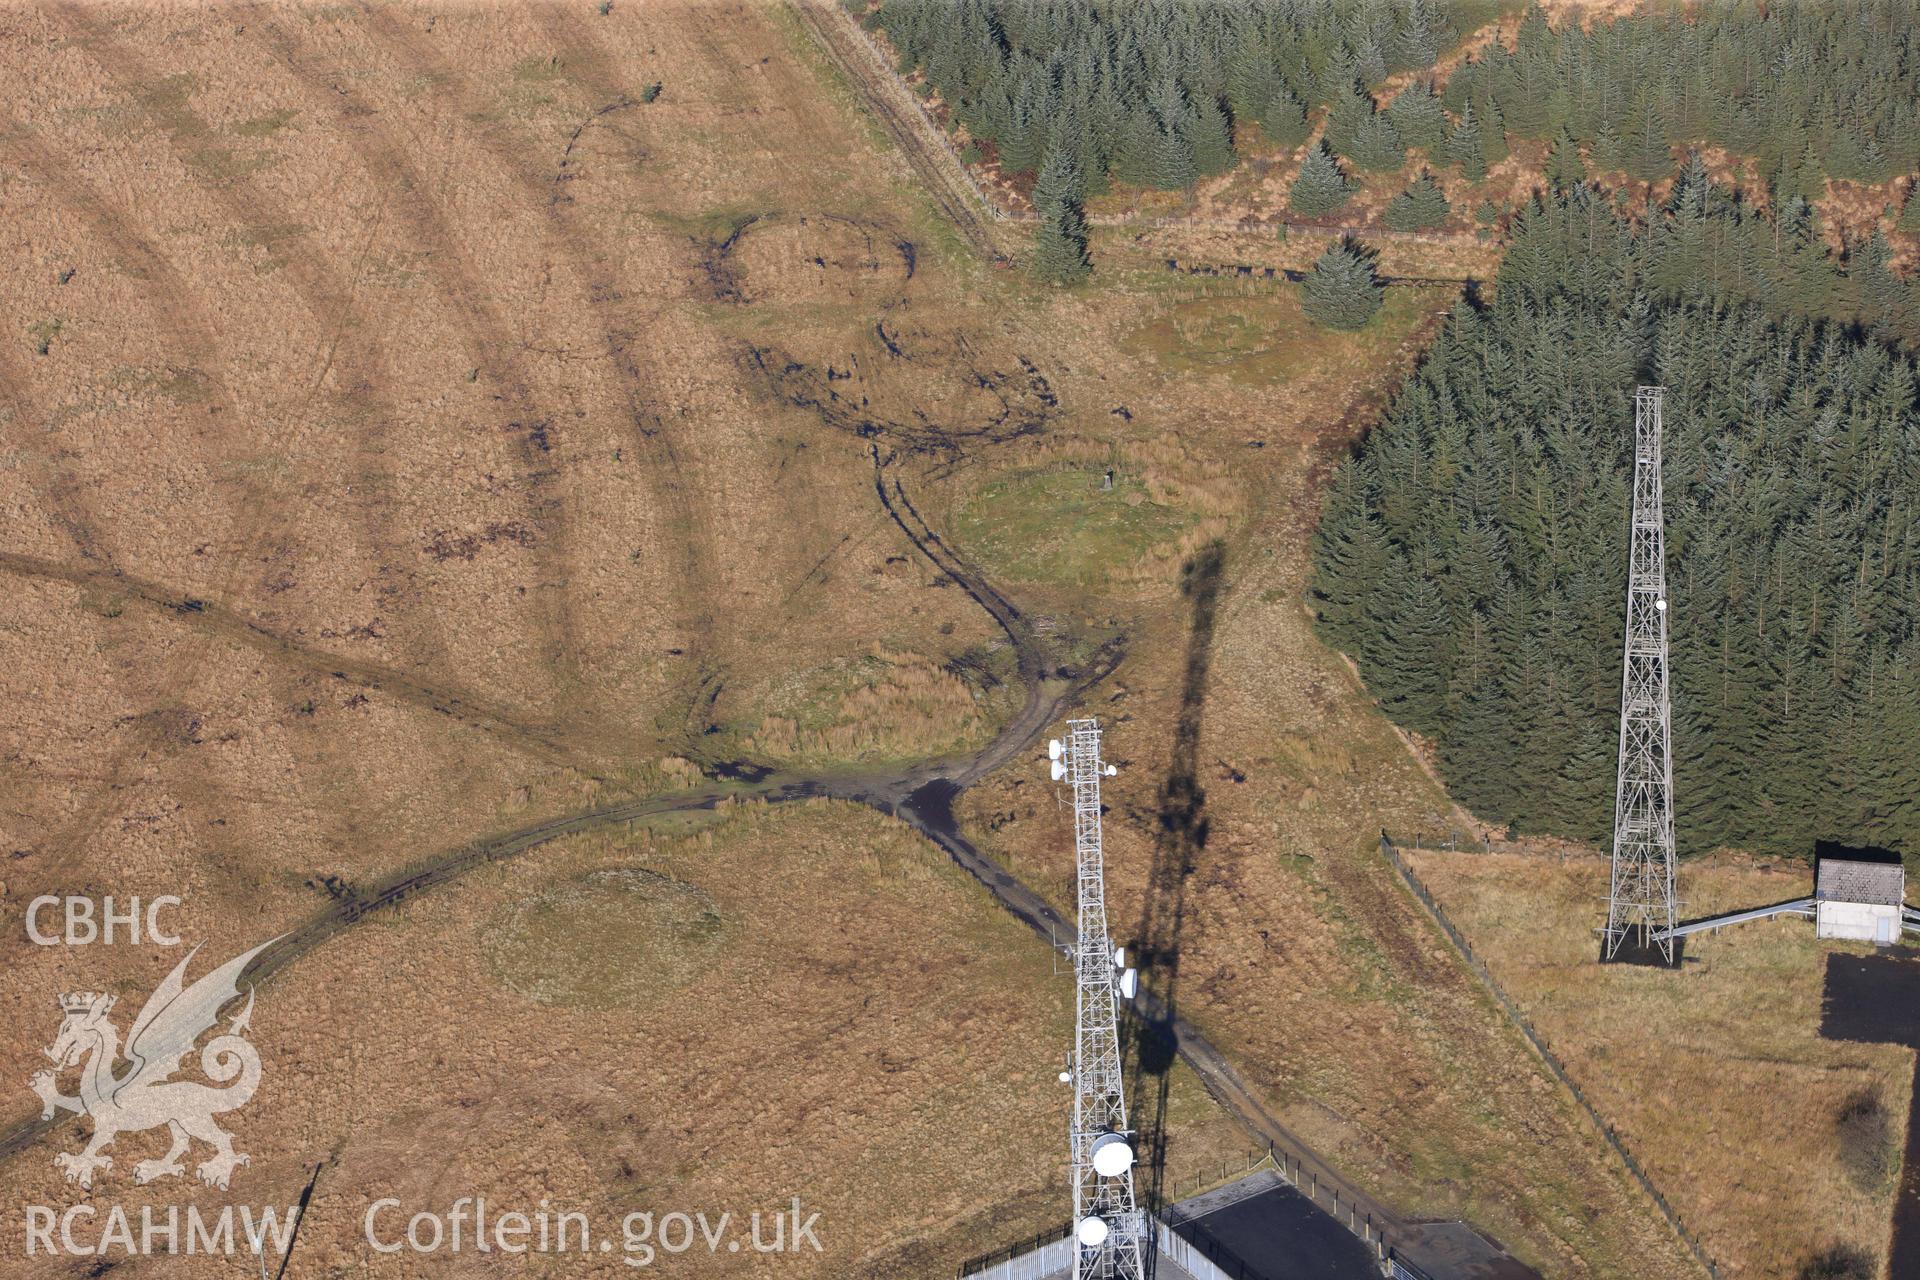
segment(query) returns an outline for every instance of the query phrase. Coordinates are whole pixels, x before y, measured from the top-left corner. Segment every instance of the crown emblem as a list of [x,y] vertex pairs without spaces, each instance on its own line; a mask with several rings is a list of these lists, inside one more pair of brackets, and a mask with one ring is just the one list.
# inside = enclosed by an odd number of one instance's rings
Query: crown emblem
[[105,992],[77,991],[59,995],[59,1002],[62,1010],[68,1013],[86,1013],[92,1011],[103,1002],[110,999]]

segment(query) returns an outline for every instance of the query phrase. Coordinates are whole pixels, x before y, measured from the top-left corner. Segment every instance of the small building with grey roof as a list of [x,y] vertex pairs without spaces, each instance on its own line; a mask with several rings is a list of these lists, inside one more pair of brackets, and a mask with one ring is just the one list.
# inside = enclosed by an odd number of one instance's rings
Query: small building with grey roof
[[1905,887],[1904,865],[1898,855],[1885,850],[1852,848],[1822,841],[1816,848],[1815,902],[1818,937],[1866,941],[1885,947],[1901,940]]

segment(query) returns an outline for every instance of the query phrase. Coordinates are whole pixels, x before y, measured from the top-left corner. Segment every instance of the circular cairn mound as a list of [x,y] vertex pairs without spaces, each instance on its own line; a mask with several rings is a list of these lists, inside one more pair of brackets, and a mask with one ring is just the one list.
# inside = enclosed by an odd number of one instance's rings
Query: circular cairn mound
[[877,304],[895,297],[913,272],[914,252],[910,243],[876,224],[838,217],[814,215],[761,219],[743,230],[727,255],[726,264],[743,302],[856,302]]
[[539,1003],[597,1008],[632,1007],[686,987],[709,968],[721,947],[725,927],[714,900],[700,887],[656,872],[634,868],[597,869],[497,912],[487,943],[488,960],[499,981],[518,994]]

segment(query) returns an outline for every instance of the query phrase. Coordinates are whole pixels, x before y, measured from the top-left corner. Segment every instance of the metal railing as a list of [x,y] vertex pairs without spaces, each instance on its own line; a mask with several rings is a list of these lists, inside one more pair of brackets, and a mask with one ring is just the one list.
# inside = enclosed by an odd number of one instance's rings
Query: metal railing
[[1070,1261],[1072,1224],[1067,1223],[990,1252],[970,1258],[960,1264],[956,1270],[956,1277],[983,1277],[989,1280],[1033,1280],[1044,1272],[1029,1272],[1011,1268],[1017,1262],[1030,1256],[1037,1256],[1059,1246],[1060,1253]]
[[[962,1280],[1044,1280],[1072,1273],[1074,1242],[1070,1232],[1039,1244],[1017,1245],[962,1265],[956,1274]],[[1258,1274],[1223,1245],[1203,1235],[1196,1241],[1182,1236],[1164,1221],[1155,1219],[1155,1242],[1161,1256],[1179,1266],[1194,1280],[1259,1280]]]
[[1387,1275],[1390,1280],[1433,1280],[1428,1273],[1395,1254],[1390,1254],[1387,1264]]
[[1181,1236],[1165,1220],[1156,1220],[1156,1240],[1162,1257],[1177,1264],[1195,1280],[1260,1280],[1259,1275],[1230,1250],[1203,1234],[1198,1241]]
[[[1233,1162],[1223,1162],[1217,1176],[1206,1169],[1184,1182],[1182,1199],[1240,1181],[1267,1168],[1314,1207],[1357,1236],[1381,1263],[1383,1271],[1394,1254],[1383,1227],[1370,1210],[1341,1197],[1339,1187],[1272,1145],[1265,1153],[1249,1152],[1246,1165],[1236,1173]],[[1065,1224],[961,1263],[955,1273],[958,1280],[1041,1280],[1072,1263],[1071,1224]],[[1195,1280],[1257,1280],[1257,1272],[1192,1220],[1181,1221],[1176,1205],[1163,1205],[1154,1218],[1161,1252],[1184,1267]],[[1169,1224],[1191,1230],[1196,1238],[1188,1239],[1169,1229]],[[1409,1272],[1415,1280],[1428,1280],[1418,1272]]]

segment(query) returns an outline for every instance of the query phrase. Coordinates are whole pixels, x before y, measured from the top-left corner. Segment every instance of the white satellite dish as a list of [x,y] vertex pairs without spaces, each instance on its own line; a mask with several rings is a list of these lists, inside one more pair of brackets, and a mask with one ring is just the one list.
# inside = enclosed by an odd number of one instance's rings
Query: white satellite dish
[[1124,946],[1120,947],[1115,947],[1113,953],[1113,964],[1116,969],[1124,969],[1126,966],[1126,954]]
[[1080,1221],[1076,1229],[1076,1237],[1083,1246],[1096,1247],[1105,1241],[1109,1233],[1109,1228],[1105,1220],[1097,1215],[1090,1215]]
[[1072,1077],[1070,1072],[1063,1070],[1058,1075],[1059,1082],[1064,1083],[1069,1083]]
[[1663,599],[1657,599],[1655,603],[1657,610],[1664,611],[1667,609],[1667,602]]
[[1138,975],[1136,970],[1129,968],[1123,971],[1119,980],[1118,989],[1123,998],[1129,1000],[1133,999],[1137,991],[1138,981]]
[[1104,768],[1105,775],[1110,777],[1117,775],[1117,766],[1109,764]]
[[1056,759],[1051,763],[1050,768],[1051,778],[1056,781],[1060,780],[1065,777],[1067,770],[1063,762]]
[[1061,741],[1057,739],[1050,739],[1048,743],[1048,753],[1049,759],[1057,761],[1061,758],[1064,749]]
[[1131,1168],[1134,1162],[1134,1152],[1127,1140],[1119,1134],[1109,1133],[1097,1138],[1092,1148],[1092,1163],[1095,1171],[1099,1176],[1109,1178],[1121,1176]]

